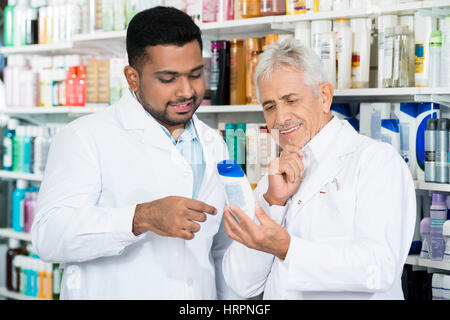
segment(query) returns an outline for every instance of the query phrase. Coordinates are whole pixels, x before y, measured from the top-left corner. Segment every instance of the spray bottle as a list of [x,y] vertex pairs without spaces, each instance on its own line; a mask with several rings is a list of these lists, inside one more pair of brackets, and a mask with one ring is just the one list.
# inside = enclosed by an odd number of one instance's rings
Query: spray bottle
[[422,242],[422,246],[420,254],[420,258],[425,259],[429,259],[429,253],[430,233],[430,218],[428,217],[424,217],[420,223],[420,231]]

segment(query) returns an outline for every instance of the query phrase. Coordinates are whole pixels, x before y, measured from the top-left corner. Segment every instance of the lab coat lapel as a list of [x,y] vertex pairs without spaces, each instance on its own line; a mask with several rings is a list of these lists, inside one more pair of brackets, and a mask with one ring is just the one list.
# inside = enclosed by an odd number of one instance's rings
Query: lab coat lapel
[[[301,185],[298,196],[296,197],[297,203],[299,199],[302,206],[303,206],[328,183],[332,182],[343,168],[345,163],[343,159],[345,155],[354,152],[356,147],[356,131],[345,122],[344,125],[337,136],[335,143],[330,143],[330,150],[326,153],[326,158],[322,160],[316,171],[311,173],[313,176],[309,179],[305,181],[305,185]],[[340,182],[336,180],[337,186]]]
[[155,119],[147,113],[140,103],[136,100],[128,90],[126,91],[121,99],[116,105],[117,115],[125,130],[128,130],[133,137],[140,142],[167,151],[173,151],[173,145],[169,137],[168,137]]

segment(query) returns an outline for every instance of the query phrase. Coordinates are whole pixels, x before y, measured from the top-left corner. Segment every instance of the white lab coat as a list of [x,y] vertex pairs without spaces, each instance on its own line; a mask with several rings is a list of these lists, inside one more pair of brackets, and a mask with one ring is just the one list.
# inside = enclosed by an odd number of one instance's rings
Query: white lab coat
[[224,251],[231,242],[224,231],[222,220],[225,201],[223,191],[216,172],[216,163],[229,157],[226,146],[219,134],[207,126],[194,115],[193,119],[202,145],[206,165],[204,177],[198,199],[218,209],[217,216],[208,216],[193,240],[165,237],[149,231],[136,237],[132,232],[132,222],[136,205],[169,196],[192,197],[193,175],[191,168],[155,120],[147,114],[134,97],[127,91],[122,99],[106,111],[83,117],[72,122],[59,132],[51,146],[48,162],[39,195],[37,212],[32,229],[32,239],[33,247],[42,260],[61,263],[64,270],[61,292],[61,299],[201,299],[236,298],[224,284],[221,266]]
[[397,151],[387,144],[375,141],[357,133],[347,122],[334,118],[305,146],[305,178],[298,190],[288,201],[285,206],[269,206],[262,196],[268,189],[268,177],[264,177],[255,191],[255,195],[265,211],[275,220],[286,228],[292,239],[284,261],[266,253],[250,249],[234,241],[225,254],[223,262],[223,268],[226,281],[237,294],[247,297],[254,296],[264,291],[264,299],[404,299],[401,284],[402,271],[412,240],[415,224],[416,212],[415,189],[409,170]]

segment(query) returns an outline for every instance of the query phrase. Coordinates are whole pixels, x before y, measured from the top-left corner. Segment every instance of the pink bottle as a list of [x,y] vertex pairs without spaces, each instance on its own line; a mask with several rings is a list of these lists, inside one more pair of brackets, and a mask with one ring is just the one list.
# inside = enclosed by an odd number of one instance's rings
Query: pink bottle
[[234,0],[218,0],[217,7],[217,22],[221,22],[230,20],[234,20]]
[[212,22],[216,22],[216,16],[217,10],[218,0],[203,0],[202,9],[202,22],[205,23]]
[[28,192],[25,197],[25,205],[24,203],[25,209],[25,222],[24,231],[25,233],[29,233],[31,232],[31,228],[33,221],[35,213],[35,209],[37,201],[38,192]]

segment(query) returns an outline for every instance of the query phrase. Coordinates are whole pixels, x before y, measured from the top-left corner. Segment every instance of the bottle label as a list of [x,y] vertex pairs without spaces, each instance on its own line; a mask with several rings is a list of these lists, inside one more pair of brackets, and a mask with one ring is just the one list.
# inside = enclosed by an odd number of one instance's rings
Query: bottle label
[[392,77],[393,54],[393,48],[394,44],[392,38],[385,38],[384,47],[384,79],[391,79]]
[[54,269],[53,272],[53,294],[60,294],[61,274],[60,270],[58,269]]
[[424,45],[422,44],[416,44],[415,47],[415,73],[418,74],[423,74],[424,72],[424,64],[425,60],[424,51]]

